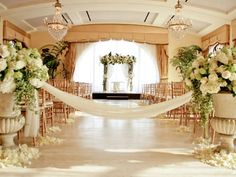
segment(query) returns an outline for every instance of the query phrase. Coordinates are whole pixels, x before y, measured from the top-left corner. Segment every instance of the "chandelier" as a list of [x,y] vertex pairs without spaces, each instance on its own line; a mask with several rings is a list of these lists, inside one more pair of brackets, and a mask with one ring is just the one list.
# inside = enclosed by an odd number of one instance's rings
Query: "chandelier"
[[175,15],[173,16],[172,17],[169,21],[167,25],[168,25],[168,29],[173,32],[175,36],[179,39],[183,38],[186,32],[189,31],[189,30],[192,26],[192,24],[190,20],[181,16],[181,9],[183,8],[182,5],[181,5],[179,0],[178,0],[176,5],[175,6]]
[[56,0],[55,7],[56,10],[52,20],[50,23],[47,18],[47,16],[44,20],[44,23],[47,25],[49,34],[55,39],[58,41],[62,40],[64,36],[65,36],[67,32],[69,27],[67,23],[65,23],[62,17],[61,10],[62,12],[62,6],[59,0]]

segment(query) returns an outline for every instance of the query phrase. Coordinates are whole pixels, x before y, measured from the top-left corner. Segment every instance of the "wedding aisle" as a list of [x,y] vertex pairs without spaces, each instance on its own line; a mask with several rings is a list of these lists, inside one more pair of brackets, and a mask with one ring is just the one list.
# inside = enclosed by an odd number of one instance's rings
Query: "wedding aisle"
[[[0,176],[15,177],[25,176],[30,177],[62,176],[69,177],[161,177],[214,177],[227,177],[236,175],[236,171],[223,168],[209,166],[202,163],[193,157],[192,152],[194,146],[192,143],[195,137],[191,132],[185,132],[177,131],[179,126],[178,121],[152,118],[147,118],[136,120],[117,120],[105,119],[79,113],[74,124],[62,125],[62,130],[59,134],[64,141],[61,145],[51,145],[40,147],[41,156],[36,160],[32,162],[32,165],[27,168],[6,168],[0,169]],[[127,106],[137,106],[137,102],[119,101],[107,101],[111,104],[121,104]]]

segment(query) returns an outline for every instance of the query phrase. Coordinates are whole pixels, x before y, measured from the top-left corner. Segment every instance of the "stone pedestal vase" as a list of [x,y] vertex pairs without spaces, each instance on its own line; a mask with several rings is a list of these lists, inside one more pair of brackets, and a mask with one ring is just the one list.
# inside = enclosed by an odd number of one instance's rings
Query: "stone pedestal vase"
[[13,94],[4,94],[0,93],[1,102],[0,103],[0,134],[1,142],[3,147],[8,147],[15,146],[14,139],[14,138],[17,134],[17,130],[18,131],[23,127],[25,123],[25,119],[24,118],[21,114],[20,110],[19,110],[15,107],[15,103]]
[[213,119],[211,121],[211,125],[214,130],[218,133],[220,134],[222,148],[223,148],[230,152],[236,152],[236,148],[234,142],[234,141],[236,137],[236,97],[233,97],[232,94],[220,93],[221,94],[217,94],[213,95],[213,102],[215,111],[215,115]]

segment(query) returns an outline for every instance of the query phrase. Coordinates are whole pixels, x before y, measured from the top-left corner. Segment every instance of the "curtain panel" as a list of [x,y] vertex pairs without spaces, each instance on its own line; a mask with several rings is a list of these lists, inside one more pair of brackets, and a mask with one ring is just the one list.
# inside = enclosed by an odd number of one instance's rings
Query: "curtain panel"
[[157,51],[157,63],[159,68],[160,74],[160,78],[161,82],[169,81],[168,80],[168,57],[167,53],[168,45],[156,45]]
[[215,45],[217,43],[223,44],[224,45],[228,45],[230,42],[230,26],[228,25],[224,25],[220,27],[214,31],[202,37],[202,49],[206,54],[209,49],[209,47]]
[[72,79],[75,68],[75,64],[77,55],[77,44],[75,43],[70,43],[69,45],[69,49],[67,54],[66,56],[65,65],[67,72],[68,70],[67,79],[71,80]]

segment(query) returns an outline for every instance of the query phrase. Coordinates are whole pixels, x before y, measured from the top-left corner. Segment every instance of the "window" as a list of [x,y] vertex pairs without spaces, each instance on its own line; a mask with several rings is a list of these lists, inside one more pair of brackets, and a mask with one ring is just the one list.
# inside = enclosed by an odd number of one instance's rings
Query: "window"
[[[137,58],[137,62],[134,64],[133,89],[134,92],[141,92],[142,84],[149,83],[159,82],[159,73],[157,65],[156,49],[156,45],[143,44],[132,42],[125,41],[121,40],[111,40],[107,41],[103,41],[91,43],[84,43],[78,44],[77,49],[77,60],[74,73],[73,80],[77,82],[87,82],[92,83],[94,92],[102,92],[103,70],[103,64],[100,63],[100,57],[109,53],[115,54],[117,53],[123,55],[133,55]],[[128,74],[127,66],[119,64],[109,66],[108,80],[110,83],[108,86],[108,90],[111,91],[112,89],[112,82],[116,81],[126,83]],[[128,90],[125,86],[121,86],[127,91]]]

